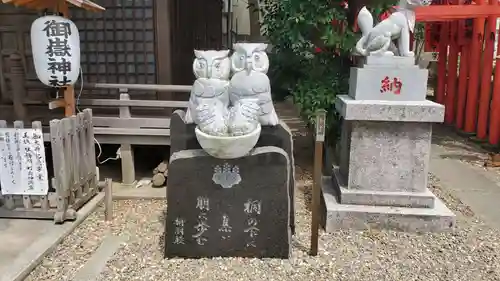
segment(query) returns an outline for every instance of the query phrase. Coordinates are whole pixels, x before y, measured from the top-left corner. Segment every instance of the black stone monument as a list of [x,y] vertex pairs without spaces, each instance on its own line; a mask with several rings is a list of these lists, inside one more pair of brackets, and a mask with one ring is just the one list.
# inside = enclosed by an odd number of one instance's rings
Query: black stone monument
[[[295,232],[295,199],[294,195],[295,187],[295,168],[293,152],[293,138],[290,130],[286,124],[282,121],[276,126],[263,126],[259,140],[256,147],[271,146],[282,148],[287,154],[290,160],[289,193],[291,205],[290,208],[290,227],[293,235]],[[176,110],[171,117],[171,140],[170,155],[181,150],[194,149],[202,149],[198,142],[194,130],[196,125],[192,124],[185,124],[184,119],[185,111],[181,110]]]
[[224,257],[289,258],[291,235],[289,216],[291,203],[289,199],[290,161],[287,153],[281,148],[268,146],[256,148],[247,156],[236,159],[216,159],[200,149],[179,151],[172,154],[170,161],[167,194],[167,214],[165,236],[165,257],[199,258],[204,257]]

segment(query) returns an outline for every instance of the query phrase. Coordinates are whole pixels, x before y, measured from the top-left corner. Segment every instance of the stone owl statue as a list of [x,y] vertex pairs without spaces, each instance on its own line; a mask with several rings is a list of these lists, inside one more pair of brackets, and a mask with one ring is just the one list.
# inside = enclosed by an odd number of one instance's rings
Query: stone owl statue
[[236,101],[234,105],[230,110],[228,125],[231,135],[235,136],[239,136],[247,134],[252,132],[258,128],[259,122],[258,118],[259,118],[260,107],[257,99],[241,99]]
[[[229,78],[231,69],[230,65],[229,50],[206,50],[208,51],[194,50],[195,58],[193,64],[193,71],[196,78],[191,91],[189,102],[185,118],[187,124],[195,123],[198,119],[196,115],[197,109],[201,104],[206,103],[213,104],[212,100],[216,99],[220,101],[222,105],[221,108],[224,108],[223,112],[214,111],[213,114],[221,114],[221,116],[212,118],[217,120],[227,115],[227,109],[229,105],[229,96],[228,92],[229,86]],[[220,127],[217,131],[223,131]],[[217,126],[212,124],[212,127]]]
[[227,120],[230,114],[219,114],[222,112],[228,112],[227,108],[219,99],[215,99],[205,101],[199,105],[196,109],[196,120],[194,120],[200,130],[205,133],[210,135],[217,136],[223,136],[229,134],[229,128],[227,124]]
[[258,115],[258,119],[261,125],[269,125],[274,126],[278,124],[279,120],[274,108],[271,93],[270,81],[266,74],[269,67],[269,60],[266,52],[267,44],[261,43],[237,43],[233,45],[234,52],[231,58],[231,68],[234,74],[230,82],[229,95],[231,104],[236,105],[241,99],[256,99],[260,108]]

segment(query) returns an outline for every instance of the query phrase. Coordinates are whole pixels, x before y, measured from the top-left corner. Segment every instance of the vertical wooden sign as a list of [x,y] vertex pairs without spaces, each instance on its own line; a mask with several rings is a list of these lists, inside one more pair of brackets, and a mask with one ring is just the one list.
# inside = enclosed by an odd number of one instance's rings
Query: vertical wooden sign
[[319,220],[320,196],[321,188],[323,151],[323,144],[325,140],[326,122],[326,110],[318,110],[316,113],[316,126],[315,143],[314,166],[313,184],[312,201],[312,210],[311,233],[311,245],[310,254],[314,256],[317,255],[318,249],[318,242]]

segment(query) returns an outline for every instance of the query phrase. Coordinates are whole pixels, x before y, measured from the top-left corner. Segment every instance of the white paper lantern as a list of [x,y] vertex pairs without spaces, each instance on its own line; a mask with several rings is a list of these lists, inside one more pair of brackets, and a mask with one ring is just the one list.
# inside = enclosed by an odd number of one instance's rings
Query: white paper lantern
[[35,20],[31,26],[31,43],[35,70],[38,78],[44,84],[51,87],[63,87],[72,85],[78,80],[80,65],[80,39],[78,30],[76,26],[71,20],[58,16],[44,16]]

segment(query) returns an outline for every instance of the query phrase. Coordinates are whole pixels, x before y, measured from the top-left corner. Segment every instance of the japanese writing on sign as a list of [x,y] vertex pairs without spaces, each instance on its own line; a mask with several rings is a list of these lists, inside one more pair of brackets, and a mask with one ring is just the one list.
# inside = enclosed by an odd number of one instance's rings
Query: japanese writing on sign
[[320,141],[320,142],[324,141],[325,137],[326,121],[326,111],[324,110],[318,110],[316,113],[316,141]]
[[47,195],[48,191],[48,177],[45,156],[45,152],[43,140],[43,135],[41,129],[28,129],[2,128],[0,131],[0,142],[1,166],[0,171],[0,182],[2,186],[2,193],[14,195]]
[[381,80],[380,93],[387,93],[387,92],[399,95],[403,86],[403,84],[400,78],[396,77],[389,78],[391,77],[387,76],[386,76]]
[[229,217],[227,214],[223,214],[222,217],[221,227],[219,228],[219,232],[223,233],[222,234],[221,238],[225,240],[230,238],[230,236],[232,229],[229,222]]
[[196,207],[200,212],[198,216],[198,223],[194,226],[195,232],[195,234],[191,236],[197,241],[195,242],[199,245],[204,245],[207,240],[206,236],[204,236],[204,234],[209,228],[207,214],[210,209],[209,204],[209,199],[208,197],[198,196],[197,199]]
[[45,32],[48,44],[46,48],[46,53],[48,56],[48,66],[47,71],[51,73],[50,86],[55,87],[61,87],[73,82],[66,77],[67,73],[72,71],[72,67],[79,67],[77,66],[72,66],[71,61],[67,59],[72,56],[70,44],[68,42],[68,37],[72,34],[71,25],[67,22],[61,22],[54,20],[45,21],[45,26],[42,31]]
[[256,239],[260,231],[258,225],[258,221],[257,217],[261,214],[261,206],[262,204],[260,200],[248,199],[246,203],[244,203],[244,211],[248,216],[246,223],[248,227],[243,232],[248,233],[249,237],[247,241],[246,247],[256,247]]
[[176,218],[174,222],[175,228],[175,232],[173,244],[185,244],[184,237],[184,228],[185,220],[179,217],[177,218]]
[[[172,235],[170,237],[172,244],[177,245],[188,245],[192,242],[187,239],[193,237],[192,243],[202,246],[207,245],[208,242],[217,235],[224,241],[231,239],[234,232],[244,233],[243,237],[237,235],[234,237],[241,237],[245,238],[244,242],[245,249],[250,247],[257,248],[256,240],[260,232],[259,217],[262,212],[262,203],[260,200],[250,199],[243,203],[242,211],[245,216],[242,229],[240,229],[241,225],[237,223],[233,225],[228,212],[222,212],[220,216],[214,217],[211,216],[212,212],[216,212],[218,208],[211,210],[210,199],[205,196],[198,196],[196,199],[196,206],[197,214],[193,217],[193,221],[182,216],[175,217],[172,223],[171,231]],[[217,224],[217,227],[210,227],[212,223]]]

